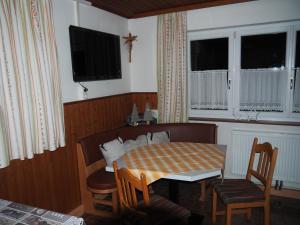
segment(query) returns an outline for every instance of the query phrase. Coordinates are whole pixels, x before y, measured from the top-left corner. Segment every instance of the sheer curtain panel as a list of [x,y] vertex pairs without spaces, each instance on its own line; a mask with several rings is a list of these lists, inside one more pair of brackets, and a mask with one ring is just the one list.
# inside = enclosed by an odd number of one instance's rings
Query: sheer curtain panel
[[168,14],[158,16],[158,36],[157,53],[158,51],[157,64],[158,90],[158,121],[161,123],[185,122],[187,120],[186,107],[186,59],[186,39],[187,31],[186,12],[180,12]]
[[287,70],[283,69],[277,69],[272,68],[268,69],[242,69],[240,76],[240,110],[245,111],[267,111],[282,112],[284,109],[284,102],[286,98],[286,84]]
[[51,0],[1,0],[0,7],[0,80],[3,87],[2,93],[3,97],[1,101],[1,135],[0,139],[6,143],[4,149],[1,145],[0,153],[1,157],[5,156],[9,159],[3,161],[2,167],[6,167],[9,160],[16,159],[32,158],[36,154],[43,153],[44,150],[54,151],[59,147],[65,145],[64,134],[63,108],[61,100],[60,80],[56,47],[52,15],[52,4]]
[[293,101],[293,112],[295,112],[300,113],[300,68],[296,68],[296,70],[294,78],[294,84]]
[[228,108],[227,95],[227,70],[209,70],[205,71],[190,71],[190,75],[191,91],[190,90],[191,108],[194,109],[220,110],[225,110]]

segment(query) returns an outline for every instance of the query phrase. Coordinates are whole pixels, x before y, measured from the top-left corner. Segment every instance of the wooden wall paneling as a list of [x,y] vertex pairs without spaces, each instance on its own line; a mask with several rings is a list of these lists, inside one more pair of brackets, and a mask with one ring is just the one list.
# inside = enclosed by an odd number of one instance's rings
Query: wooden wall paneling
[[74,113],[74,110],[77,110],[77,104],[73,105],[65,105],[64,109],[65,115],[66,138],[66,156],[69,163],[69,164],[66,168],[68,176],[70,178],[67,178],[69,185],[68,189],[71,188],[72,190],[68,192],[70,192],[72,197],[68,201],[70,205],[67,209],[68,211],[65,212],[67,212],[75,207],[81,202],[80,196],[79,183],[78,177],[77,162],[76,146],[77,138],[77,133],[76,131],[78,127],[76,120],[78,120],[77,113]]
[[[23,172],[22,177],[22,183],[25,183],[23,191],[28,193],[32,191],[30,187],[34,182],[33,176],[28,176],[29,174],[33,174],[33,168],[34,168],[32,164],[32,160],[27,160],[29,159],[25,160],[24,160],[22,164],[23,165],[22,172]],[[24,197],[23,201],[26,202],[26,203],[31,201],[30,196],[28,195],[22,195],[23,199]],[[33,196],[34,202],[38,201],[37,200],[36,196]]]
[[157,93],[155,92],[139,92],[141,93],[135,92],[137,93],[132,93],[132,102],[136,104],[140,113],[144,112],[145,108],[145,105],[147,102],[151,104],[150,105],[151,109],[157,109]]
[[[72,162],[66,153],[67,149],[66,148],[60,148],[59,150],[52,153],[50,157],[51,161],[51,166],[52,166],[51,170],[52,172],[50,176],[52,181],[56,185],[51,185],[53,188],[52,198],[54,199],[53,204],[53,208],[57,208],[56,209],[61,212],[66,210],[64,209],[73,206],[70,204],[72,201],[72,197],[69,201],[70,196],[75,195],[77,191],[73,190],[78,188],[77,187],[73,187],[69,184],[75,175],[76,177],[76,171],[72,171],[68,168],[72,168]],[[73,193],[70,195],[66,193],[71,193],[69,192]],[[68,149],[69,151],[73,151],[70,149]],[[64,172],[61,171],[63,170]]]
[[103,110],[100,104],[95,104],[95,121],[96,125],[95,129],[96,131],[100,131],[102,130],[104,125],[103,114]]
[[8,186],[9,192],[9,196],[13,199],[21,199],[20,196],[20,192],[18,188],[19,182],[18,184],[18,179],[20,171],[20,167],[17,160],[13,160],[11,165],[13,168],[15,172],[14,172],[11,170],[7,169],[6,172],[6,180],[7,178],[10,182],[12,184]]
[[112,116],[110,116],[112,112],[110,111],[108,103],[109,103],[109,99],[105,98],[104,100],[103,98],[103,111],[102,118],[104,122],[104,127],[103,127],[104,129],[103,130],[107,129],[108,130],[112,129],[111,128],[111,122]]
[[[32,202],[25,202],[26,204],[30,204],[35,206],[52,208],[53,202],[53,200],[50,200],[49,197],[51,193],[51,188],[50,186],[52,181],[49,178],[48,173],[45,172],[47,166],[46,161],[47,157],[47,153],[40,155],[36,155],[34,159],[28,160],[31,161],[32,171],[31,176],[33,177],[33,181],[31,185],[28,187],[33,189],[31,191],[32,195],[27,195],[34,199],[30,201]],[[19,161],[19,163],[24,163],[20,161]]]

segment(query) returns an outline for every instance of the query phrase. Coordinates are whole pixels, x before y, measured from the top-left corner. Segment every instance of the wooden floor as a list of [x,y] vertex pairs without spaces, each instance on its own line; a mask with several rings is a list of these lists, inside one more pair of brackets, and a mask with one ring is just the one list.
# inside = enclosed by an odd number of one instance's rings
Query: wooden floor
[[[271,225],[300,225],[300,200],[286,198],[271,196]],[[199,200],[199,194],[200,184],[196,183],[184,182],[179,184],[179,188],[180,192],[179,195],[179,199],[180,205],[184,206],[194,212],[205,216],[202,225],[211,225],[210,214],[210,193],[208,193],[209,198],[205,204],[200,204]],[[252,219],[248,222],[243,215],[233,215],[233,225],[263,225],[263,209],[254,209],[252,215]],[[111,220],[92,216],[88,215],[85,215],[84,218],[87,225],[106,225],[115,224],[115,222]],[[163,180],[157,182],[152,185],[155,192],[164,196],[168,197],[167,180]],[[216,225],[221,225],[225,224],[223,217],[218,217]]]

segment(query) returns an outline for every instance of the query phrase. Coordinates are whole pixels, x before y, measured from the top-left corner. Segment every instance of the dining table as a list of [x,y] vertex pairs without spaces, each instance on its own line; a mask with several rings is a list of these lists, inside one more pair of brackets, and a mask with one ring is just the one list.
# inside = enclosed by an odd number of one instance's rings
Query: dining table
[[[165,143],[145,145],[131,150],[129,151],[117,160],[119,168],[126,168],[135,176],[139,178],[142,172],[146,175],[148,185],[162,178],[171,180],[169,188],[170,188],[170,199],[175,202],[178,202],[178,185],[176,181],[188,181],[190,182],[202,180],[213,177],[219,176],[223,176],[223,172],[225,167],[226,147],[225,145],[185,142],[168,142],[170,143]],[[113,172],[113,165],[106,165],[106,171]]]

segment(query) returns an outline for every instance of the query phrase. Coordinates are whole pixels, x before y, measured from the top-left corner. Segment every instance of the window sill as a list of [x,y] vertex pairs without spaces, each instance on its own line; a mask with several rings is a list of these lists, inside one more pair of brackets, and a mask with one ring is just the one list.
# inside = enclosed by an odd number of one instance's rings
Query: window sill
[[294,126],[300,126],[300,122],[282,121],[278,121],[260,120],[249,120],[243,119],[239,120],[231,119],[215,118],[199,117],[190,117],[187,119],[194,121],[205,121],[222,122],[239,123],[254,124],[258,124],[273,125],[277,125]]

